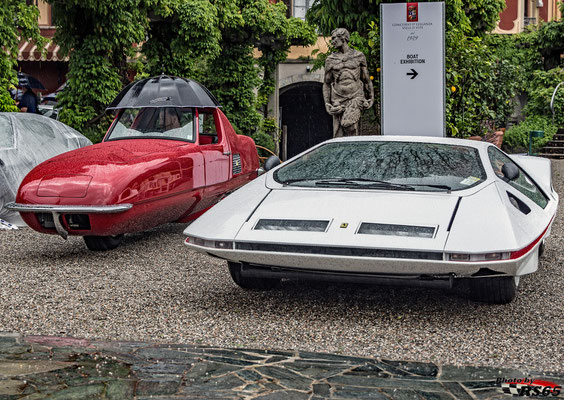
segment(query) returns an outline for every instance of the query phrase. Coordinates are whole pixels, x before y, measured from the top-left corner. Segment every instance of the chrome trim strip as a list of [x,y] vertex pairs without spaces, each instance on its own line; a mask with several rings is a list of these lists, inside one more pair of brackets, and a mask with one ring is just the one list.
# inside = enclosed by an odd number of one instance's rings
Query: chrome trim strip
[[5,208],[12,211],[25,212],[37,212],[60,213],[83,213],[106,214],[119,213],[124,212],[132,208],[133,204],[104,205],[94,206],[68,205],[51,205],[29,204],[22,204],[13,202],[6,204]]

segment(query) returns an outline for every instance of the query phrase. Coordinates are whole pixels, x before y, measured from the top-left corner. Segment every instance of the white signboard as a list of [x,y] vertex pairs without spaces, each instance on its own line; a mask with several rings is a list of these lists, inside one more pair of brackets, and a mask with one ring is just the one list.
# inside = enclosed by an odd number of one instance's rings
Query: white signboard
[[445,84],[444,51],[444,2],[432,3],[409,3],[381,4],[381,69],[382,135],[445,136]]

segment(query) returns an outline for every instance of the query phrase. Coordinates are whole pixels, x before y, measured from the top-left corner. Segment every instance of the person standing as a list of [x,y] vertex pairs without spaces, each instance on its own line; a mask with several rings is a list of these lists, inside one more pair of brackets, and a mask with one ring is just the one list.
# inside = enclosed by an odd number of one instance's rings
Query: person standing
[[22,96],[18,104],[18,108],[19,106],[21,112],[38,113],[38,104],[37,97],[31,88],[27,85],[25,93]]
[[325,63],[325,75],[323,87],[323,96],[327,112],[333,116],[333,137],[348,136],[355,136],[359,134],[359,123],[361,112],[371,107],[374,101],[374,94],[373,87],[367,67],[365,55],[361,52],[349,47],[350,33],[344,28],[339,28],[332,31],[331,44],[338,51],[329,55]]

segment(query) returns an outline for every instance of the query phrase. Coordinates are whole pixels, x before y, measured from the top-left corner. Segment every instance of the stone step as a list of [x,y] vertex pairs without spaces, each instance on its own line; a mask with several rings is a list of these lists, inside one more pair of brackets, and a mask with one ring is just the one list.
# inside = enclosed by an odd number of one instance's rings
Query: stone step
[[536,154],[536,156],[541,157],[543,157],[553,159],[564,159],[564,154],[554,153],[538,153],[540,154]]
[[[564,154],[564,146],[560,146],[556,145],[557,146],[546,146],[542,149],[544,150],[547,150],[547,152],[563,152]],[[551,151],[548,151],[549,150]]]
[[546,144],[546,146],[557,147],[564,147],[564,140],[552,140]]

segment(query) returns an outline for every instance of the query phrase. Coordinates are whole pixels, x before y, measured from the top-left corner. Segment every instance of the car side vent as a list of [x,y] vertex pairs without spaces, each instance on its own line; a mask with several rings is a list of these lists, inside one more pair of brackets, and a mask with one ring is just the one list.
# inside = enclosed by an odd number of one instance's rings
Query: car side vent
[[521,200],[510,192],[507,192],[508,197],[511,204],[516,208],[526,215],[530,213],[531,209]]
[[241,161],[240,154],[234,154],[232,160],[233,176],[242,172],[242,165]]
[[292,220],[270,219],[260,219],[253,229],[256,230],[266,230],[289,231],[300,231],[321,232],[325,232],[328,226],[330,221],[326,220]]
[[363,222],[360,227],[357,233],[361,234],[384,235],[395,236],[414,237],[431,238],[435,236],[436,227],[419,226],[401,225],[390,224],[370,223]]

